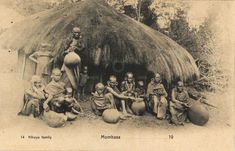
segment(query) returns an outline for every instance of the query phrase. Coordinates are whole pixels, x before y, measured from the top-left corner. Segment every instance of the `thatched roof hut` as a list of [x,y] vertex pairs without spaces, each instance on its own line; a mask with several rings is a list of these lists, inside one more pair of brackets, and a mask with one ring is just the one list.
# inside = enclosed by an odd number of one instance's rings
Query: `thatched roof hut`
[[[28,55],[37,50],[39,45],[42,41],[51,43],[53,46],[53,52],[56,58],[55,64],[60,66],[62,61],[61,52],[64,44],[67,37],[69,37],[74,26],[79,26],[81,29],[84,42],[86,46],[86,50],[84,53],[85,58],[81,58],[87,62],[91,67],[94,63],[97,54],[94,48],[95,48],[98,43],[102,49],[101,54],[101,59],[98,66],[107,69],[116,65],[118,69],[118,63],[124,63],[126,70],[142,69],[146,69],[146,71],[140,71],[144,74],[148,71],[157,72],[161,74],[168,83],[179,78],[185,81],[197,78],[199,74],[198,69],[192,56],[183,48],[174,41],[160,32],[156,31],[145,25],[136,21],[125,15],[118,12],[110,6],[101,0],[84,0],[70,5],[64,6],[43,12],[29,17],[23,21],[17,24],[0,36],[0,40],[5,47],[11,48],[19,51],[19,55],[24,54]],[[28,63],[28,68],[32,68],[32,63]],[[28,73],[30,72],[26,69]]]

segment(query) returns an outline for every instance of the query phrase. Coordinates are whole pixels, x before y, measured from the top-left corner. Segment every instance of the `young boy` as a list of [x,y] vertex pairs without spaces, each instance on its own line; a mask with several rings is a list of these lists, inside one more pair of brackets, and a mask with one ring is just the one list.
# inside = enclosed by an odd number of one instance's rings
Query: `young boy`
[[65,111],[74,113],[76,114],[83,113],[83,109],[82,108],[75,98],[72,96],[73,94],[72,88],[66,88],[66,95],[64,97],[64,101]]
[[146,92],[144,86],[144,82],[143,81],[139,81],[137,82],[136,93],[138,98],[145,98],[146,94]]
[[80,94],[80,99],[83,100],[84,100],[85,91],[85,87],[89,78],[88,73],[88,67],[86,66],[84,66],[83,71],[84,72],[80,73],[79,88],[80,92],[79,90]]
[[93,111],[96,115],[101,116],[104,111],[105,110],[111,108],[116,108],[114,101],[113,96],[109,94],[104,94],[104,90],[105,88],[103,84],[101,83],[97,83],[95,87],[95,91],[93,94],[92,92],[91,105]]

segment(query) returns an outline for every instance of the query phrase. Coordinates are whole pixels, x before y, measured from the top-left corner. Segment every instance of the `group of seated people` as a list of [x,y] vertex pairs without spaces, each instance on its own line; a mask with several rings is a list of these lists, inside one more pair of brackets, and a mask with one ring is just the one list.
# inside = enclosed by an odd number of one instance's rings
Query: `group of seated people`
[[64,113],[64,114],[68,112],[77,115],[75,114],[83,113],[83,109],[82,108],[78,102],[73,96],[73,92],[72,88],[68,87],[66,87],[64,82],[61,81],[61,78],[62,74],[61,70],[56,68],[57,69],[53,69],[51,77],[53,79],[45,86],[44,86],[40,77],[41,76],[34,75],[31,80],[31,86],[29,89],[25,90],[23,107],[19,113],[17,114],[22,115],[29,115],[33,114],[34,117],[39,117],[43,115],[43,112],[52,111],[56,112],[57,113]]
[[183,82],[178,81],[176,88],[172,89],[171,100],[169,101],[166,99],[168,95],[162,83],[160,74],[156,73],[149,83],[147,87],[147,91],[145,90],[143,81],[139,81],[135,84],[134,76],[132,72],[127,72],[124,80],[120,86],[120,91],[118,88],[118,84],[116,76],[111,75],[108,81],[106,86],[101,83],[96,84],[94,93],[92,93],[92,109],[96,115],[101,115],[107,109],[114,108],[122,112],[123,117],[132,116],[133,112],[131,108],[132,103],[135,102],[144,101],[146,106],[147,110],[154,114],[158,119],[162,120],[167,118],[167,110],[169,109],[171,116],[171,123],[178,125],[183,125],[183,122],[187,120],[187,116],[186,112],[189,106],[189,96],[184,86]]
[[[105,109],[116,109],[122,113],[121,118],[125,119],[132,116],[133,112],[131,106],[133,102],[144,101],[147,109],[153,113],[158,119],[166,119],[167,115],[167,110],[169,109],[171,116],[171,122],[177,125],[179,124],[183,124],[187,117],[186,114],[187,109],[189,106],[189,96],[187,92],[184,88],[184,84],[180,80],[177,84],[177,87],[172,90],[171,99],[170,101],[167,101],[167,93],[162,83],[160,74],[156,73],[149,83],[147,87],[147,91],[145,90],[143,81],[138,81],[136,85],[133,73],[127,72],[124,80],[121,84],[119,89],[117,80],[116,76],[112,75],[109,78],[106,84],[98,83],[95,86],[95,91],[92,95],[91,99],[91,108],[95,115],[101,116]],[[66,88],[65,83],[61,81],[62,73],[60,69],[54,68],[51,76],[52,80],[45,86],[43,85],[39,76],[34,75],[31,80],[31,87],[25,91],[24,98],[24,103],[23,107],[19,113],[21,115],[28,115],[33,114],[34,117],[38,117],[42,116],[44,112],[51,111],[58,113],[64,113],[69,112],[76,115],[81,113],[82,114],[84,113],[82,108],[78,102],[73,96],[73,89],[69,87]]]

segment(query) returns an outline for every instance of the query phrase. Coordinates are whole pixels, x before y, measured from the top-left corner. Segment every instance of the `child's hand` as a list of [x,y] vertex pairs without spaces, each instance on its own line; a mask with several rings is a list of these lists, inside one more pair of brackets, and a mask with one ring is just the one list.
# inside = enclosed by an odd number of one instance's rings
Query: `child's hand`
[[32,89],[36,92],[39,90],[34,86],[36,85],[32,84]]
[[44,102],[43,107],[45,111],[49,111],[49,107],[47,103],[45,103]]
[[58,107],[62,106],[61,105],[61,104],[57,102],[54,104]]
[[80,112],[79,115],[79,116],[84,117],[85,117],[85,113],[84,112]]
[[189,104],[188,103],[184,103],[182,104],[186,107],[189,107]]
[[131,97],[130,95],[129,99],[133,100],[137,99],[135,97]]
[[72,102],[69,106],[69,107],[73,107],[74,105]]
[[108,103],[107,108],[112,108],[112,106],[113,105],[109,104]]

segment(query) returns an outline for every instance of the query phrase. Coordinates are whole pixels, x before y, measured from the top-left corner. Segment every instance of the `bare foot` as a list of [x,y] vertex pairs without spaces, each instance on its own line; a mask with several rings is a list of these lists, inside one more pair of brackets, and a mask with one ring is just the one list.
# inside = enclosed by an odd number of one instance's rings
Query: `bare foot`
[[132,114],[126,113],[128,112],[123,112],[123,116],[128,117],[132,117]]
[[120,119],[122,120],[126,120],[127,119],[124,115],[120,115]]

